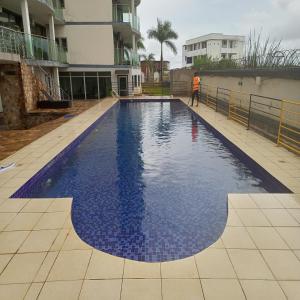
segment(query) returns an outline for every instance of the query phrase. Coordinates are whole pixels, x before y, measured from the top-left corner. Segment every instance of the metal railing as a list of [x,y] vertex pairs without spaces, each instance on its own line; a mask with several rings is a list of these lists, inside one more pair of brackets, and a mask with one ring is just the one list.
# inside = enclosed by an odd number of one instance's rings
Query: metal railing
[[282,101],[281,105],[280,116],[280,121],[278,135],[277,144],[289,149],[299,155],[300,155],[300,105],[298,102],[290,101]]
[[[279,145],[284,147],[297,154],[300,154],[300,102],[286,100],[270,97],[254,94],[249,94],[238,91],[234,91],[228,89],[201,84],[200,87],[200,101],[216,111],[226,115],[230,119],[237,122],[249,130],[251,129],[268,138]],[[192,91],[187,91],[188,95]]]
[[115,60],[115,64],[118,65],[135,65],[133,66],[139,65],[140,61],[139,60],[139,55],[131,50],[127,48],[115,48],[115,56],[114,54]]
[[19,54],[21,58],[26,59],[31,59],[49,61],[55,61],[63,63],[67,63],[67,56],[66,51],[53,40],[50,40],[44,37],[34,35],[30,35],[1,26],[0,27],[0,52],[15,54]]
[[140,18],[132,13],[131,11],[131,7],[129,5],[123,4],[114,4],[113,7],[113,22],[120,23],[129,23],[132,28],[138,32],[140,32]]

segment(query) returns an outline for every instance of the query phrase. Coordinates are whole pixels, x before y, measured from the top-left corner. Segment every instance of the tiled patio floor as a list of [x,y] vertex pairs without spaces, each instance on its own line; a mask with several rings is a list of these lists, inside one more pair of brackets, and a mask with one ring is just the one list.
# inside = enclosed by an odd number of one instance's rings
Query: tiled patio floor
[[30,143],[53,130],[69,120],[60,114],[66,115],[70,114],[75,116],[90,108],[99,102],[95,100],[91,101],[83,101],[77,100],[73,102],[73,107],[65,109],[44,109],[40,110],[32,111],[32,113],[40,113],[42,112],[57,113],[61,115],[57,117],[57,119],[50,121],[44,123],[29,129],[23,130],[0,130],[0,160],[1,160],[11,155]]
[[[172,262],[150,264],[135,262],[109,255],[94,249],[82,242],[75,232],[70,217],[72,199],[25,199],[11,200],[7,198],[75,138],[79,135],[114,103],[114,99],[108,99],[19,151],[5,161],[16,161],[18,167],[0,175],[0,299],[49,299],[66,300],[70,299],[137,300],[185,300],[204,299],[208,300],[263,299],[300,299],[300,195],[245,194],[241,195],[233,194],[228,196],[229,206],[228,222],[223,234],[215,244],[195,256]],[[300,165],[299,158],[282,148],[278,148],[273,144],[253,132],[247,132],[237,124],[200,105],[200,115],[228,137],[291,189],[299,193],[300,183],[299,179]]]

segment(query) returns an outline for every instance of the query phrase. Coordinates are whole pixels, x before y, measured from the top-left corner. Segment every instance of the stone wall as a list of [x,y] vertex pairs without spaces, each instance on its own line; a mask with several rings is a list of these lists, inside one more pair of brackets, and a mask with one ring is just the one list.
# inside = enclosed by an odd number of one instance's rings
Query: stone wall
[[0,90],[2,102],[3,110],[3,119],[5,124],[7,128],[12,129],[22,129],[24,126],[24,120],[25,106],[23,94],[23,89],[21,77],[20,69],[18,64],[5,65],[1,64],[0,67]]
[[[15,64],[0,64],[0,92],[3,109],[3,119],[5,124],[8,129],[23,129],[28,128],[27,113],[37,108],[37,102],[40,98],[40,92],[42,89],[46,89],[46,85],[36,76],[34,74],[31,67],[23,63],[17,63]],[[37,125],[40,121],[34,122],[31,117],[30,125],[31,123]]]
[[38,100],[39,100],[40,96],[40,91],[43,89],[47,89],[44,83],[40,80],[33,74],[32,67],[29,66],[21,62],[20,67],[23,87],[24,99],[26,110],[28,112],[32,110],[36,109]]

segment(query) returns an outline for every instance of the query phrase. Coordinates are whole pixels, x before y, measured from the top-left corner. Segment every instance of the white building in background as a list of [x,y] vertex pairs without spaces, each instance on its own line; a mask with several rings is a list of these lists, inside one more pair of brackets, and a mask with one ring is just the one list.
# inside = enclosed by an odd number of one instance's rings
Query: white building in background
[[183,62],[182,60],[183,67],[189,67],[193,66],[195,59],[199,57],[210,57],[215,60],[226,59],[238,59],[243,57],[244,50],[245,44],[245,36],[231,35],[225,35],[221,33],[212,33],[207,35],[201,36],[193,39],[187,40],[185,45],[183,47]]

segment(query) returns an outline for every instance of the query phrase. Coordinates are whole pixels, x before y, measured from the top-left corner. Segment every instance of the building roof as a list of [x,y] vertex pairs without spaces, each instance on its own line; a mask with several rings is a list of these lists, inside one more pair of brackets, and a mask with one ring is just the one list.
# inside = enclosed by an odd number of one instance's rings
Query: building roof
[[191,39],[190,39],[186,41],[186,44],[193,44],[199,42],[211,40],[224,40],[222,39],[231,40],[236,40],[245,41],[245,36],[239,35],[225,35],[221,33],[212,33]]

